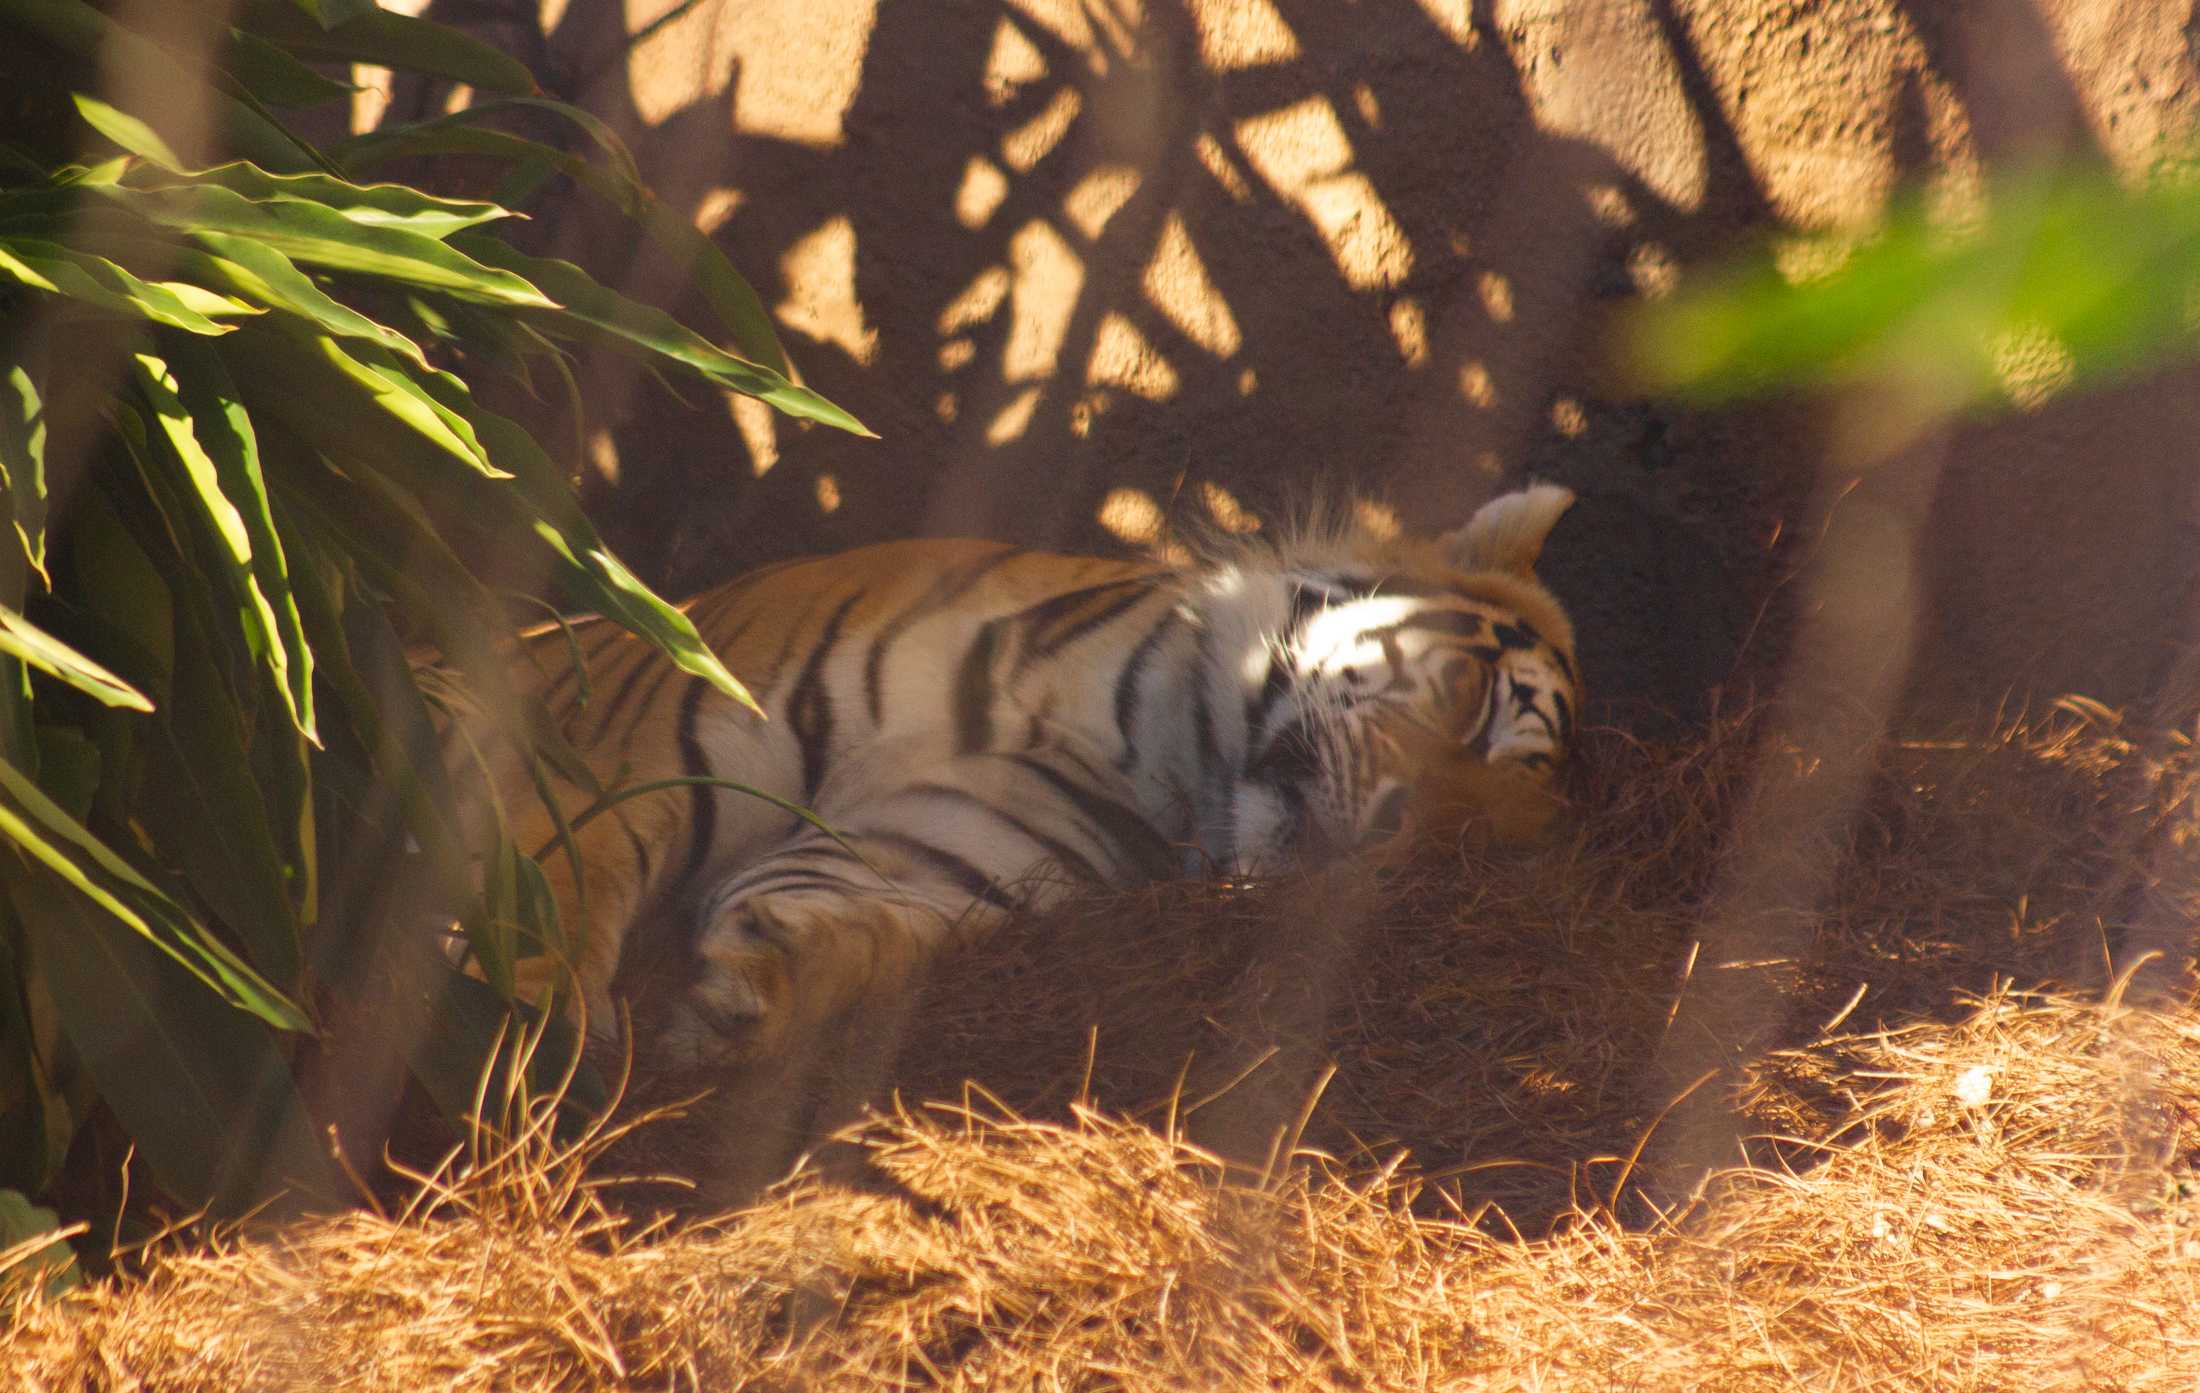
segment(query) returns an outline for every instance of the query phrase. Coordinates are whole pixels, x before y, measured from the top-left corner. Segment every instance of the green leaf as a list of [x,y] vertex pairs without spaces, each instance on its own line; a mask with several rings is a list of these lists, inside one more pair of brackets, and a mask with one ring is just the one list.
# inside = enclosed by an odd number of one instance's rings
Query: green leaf
[[703,678],[735,700],[762,714],[747,690],[713,654],[684,614],[657,595],[609,551],[579,508],[554,463],[525,430],[438,382],[429,384],[454,409],[465,413],[492,454],[509,464],[538,513],[524,523],[548,549],[558,564],[556,577],[578,603],[595,610],[664,649],[679,668]]
[[376,321],[331,297],[277,249],[252,239],[202,231],[195,238],[206,250],[185,247],[174,250],[179,269],[219,286],[231,294],[298,317],[339,338],[360,338],[377,344],[425,370],[429,365],[419,346],[405,334]]
[[263,38],[240,29],[230,30],[230,47],[220,60],[224,69],[241,87],[262,102],[281,107],[304,108],[346,98],[358,90],[354,84],[332,80]]
[[45,465],[47,426],[43,398],[27,364],[9,362],[0,376],[0,494],[0,498],[30,565],[50,588],[51,581],[45,568],[47,496]]
[[557,324],[574,320],[686,367],[715,384],[762,399],[789,415],[814,420],[866,437],[872,434],[856,419],[818,394],[793,384],[777,372],[717,348],[661,310],[633,301],[599,284],[570,262],[525,256],[495,238],[468,233],[455,240],[478,259],[522,275],[563,302],[563,313],[544,323]]
[[82,118],[98,132],[123,150],[171,170],[182,169],[183,161],[152,127],[138,118],[84,93],[72,93],[72,100]]
[[377,12],[377,0],[291,0],[301,10],[310,15],[326,29]]
[[359,184],[324,173],[276,174],[245,162],[233,162],[188,174],[189,183],[178,183],[172,173],[141,176],[129,180],[132,187],[151,189],[218,186],[255,202],[295,201],[334,210],[348,220],[369,227],[397,228],[439,241],[455,232],[515,215],[494,203],[436,197],[399,183]]
[[123,926],[195,977],[226,1003],[283,1030],[308,1030],[311,1025],[301,1010],[167,896],[159,891],[67,814],[9,763],[0,762],[0,840],[11,842],[32,862],[43,866],[70,888],[69,898]]
[[254,654],[302,735],[315,740],[311,658],[292,594],[284,555],[272,519],[254,428],[220,359],[176,343],[170,350],[185,370],[181,381],[165,361],[147,352],[133,355],[139,388],[185,474],[218,547],[226,583],[239,604],[239,623]]
[[[792,377],[788,361],[762,301],[715,244],[686,217],[660,203],[644,183],[623,143],[593,115],[564,104],[537,99],[482,103],[449,115],[363,134],[332,147],[332,156],[353,168],[403,156],[465,154],[497,158],[520,167],[556,169],[635,221],[649,239],[687,263],[695,282],[745,358],[784,377]],[[603,150],[612,165],[607,170],[569,153],[496,130],[473,129],[470,124],[515,107],[542,108],[575,123]]]
[[189,235],[211,232],[258,239],[299,263],[377,277],[482,302],[545,309],[555,303],[519,276],[480,264],[441,241],[401,227],[359,223],[336,208],[300,199],[255,200],[212,184],[187,184],[155,188],[102,185],[96,191],[161,225]]
[[144,939],[124,931],[51,876],[21,864],[6,878],[7,892],[27,929],[38,963],[50,981],[64,1028],[107,1103],[130,1134],[164,1190],[183,1205],[210,1204],[222,1213],[236,1214],[279,1187],[320,1199],[341,1193],[315,1143],[287,1066],[265,1026],[200,992],[171,958],[151,950]]
[[[48,1301],[82,1284],[81,1273],[58,1216],[53,1210],[32,1205],[28,1197],[14,1189],[0,1189],[0,1256],[8,1260],[0,1270],[0,1294],[17,1283],[37,1283]],[[35,1246],[40,1238],[49,1240],[42,1246]]]
[[300,965],[299,929],[283,871],[292,861],[279,847],[272,828],[277,818],[296,819],[295,804],[280,805],[257,781],[238,704],[222,676],[224,657],[213,634],[202,632],[192,605],[180,609],[175,688],[170,708],[145,737],[145,766],[135,806],[135,818],[164,863],[178,866],[200,900],[242,942],[253,965],[272,981],[296,981]]
[[212,336],[228,333],[234,326],[220,324],[189,305],[171,290],[142,280],[110,260],[77,252],[47,240],[22,237],[0,237],[0,276],[36,289],[62,295],[117,313],[142,318],[197,334]]
[[16,658],[111,707],[148,711],[154,710],[152,703],[132,686],[67,645],[40,630],[12,608],[0,604],[0,651]]
[[322,27],[297,7],[294,0],[247,0],[240,8],[241,26],[307,60],[371,64],[463,82],[483,91],[503,95],[526,95],[538,89],[527,67],[494,47],[448,26],[376,8]]
[[283,422],[291,431],[329,454],[389,465],[418,453],[424,444],[465,464],[471,472],[493,479],[505,478],[464,417],[450,410],[423,385],[443,375],[414,376],[394,355],[354,340],[355,352],[324,333],[279,332],[241,336],[228,355],[238,366],[254,408]]

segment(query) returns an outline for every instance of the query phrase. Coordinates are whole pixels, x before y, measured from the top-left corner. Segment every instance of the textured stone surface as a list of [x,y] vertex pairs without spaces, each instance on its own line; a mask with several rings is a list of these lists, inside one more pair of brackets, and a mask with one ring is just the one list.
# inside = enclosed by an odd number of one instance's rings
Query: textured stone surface
[[[671,0],[568,0],[542,34],[506,23],[499,38],[537,56],[556,90],[611,119],[668,198],[693,210],[756,284],[807,379],[864,418],[884,439],[856,441],[710,401],[682,414],[617,362],[588,367],[584,468],[613,538],[653,578],[687,589],[783,555],[915,532],[978,532],[1074,548],[1168,527],[1279,519],[1311,497],[1348,491],[1383,495],[1410,526],[1456,522],[1499,483],[1532,471],[1574,485],[1586,500],[1555,540],[1550,572],[1578,611],[1596,690],[1620,703],[1698,712],[1733,672],[1776,655],[1792,615],[1810,606],[1809,557],[1849,499],[1840,403],[1785,403],[1709,415],[1617,395],[1605,359],[1610,310],[1765,232],[1862,224],[1904,185],[1960,207],[1989,168],[2052,153],[2102,157],[2142,171],[2190,124],[2196,89],[2192,5],[2146,0],[1379,0],[706,0],[623,54],[621,36],[671,9]],[[2116,703],[2145,696],[2190,608],[2195,384],[2181,376],[1954,427],[1889,469],[1939,472],[1875,485],[1919,539],[1916,689],[1933,704],[2083,689]],[[563,204],[540,215],[548,244],[621,267],[641,294],[668,281],[615,221]]]

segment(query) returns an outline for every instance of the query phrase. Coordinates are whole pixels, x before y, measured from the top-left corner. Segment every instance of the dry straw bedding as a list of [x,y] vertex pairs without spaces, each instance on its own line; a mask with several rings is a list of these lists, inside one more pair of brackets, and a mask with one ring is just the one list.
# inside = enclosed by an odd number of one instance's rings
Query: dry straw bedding
[[[1740,721],[1683,750],[1602,738],[1576,833],[1539,853],[1300,894],[1283,906],[1244,896],[1076,910],[942,976],[912,1029],[902,1096],[955,1096],[947,1075],[974,1071],[1010,1103],[907,1104],[864,1134],[868,1165],[799,1177],[755,1210],[717,1222],[656,1224],[611,1179],[675,1122],[564,1148],[514,1118],[513,1141],[480,1140],[401,1214],[352,1213],[265,1234],[170,1244],[58,1304],[21,1297],[0,1337],[0,1377],[33,1389],[1233,1388],[2195,1388],[2200,1375],[2200,1019],[2177,972],[2143,989],[2029,995],[1997,983],[2067,977],[2102,954],[2101,907],[2130,901],[2115,873],[2181,807],[2182,747],[2132,748],[2112,730],[2060,720],[1970,741],[1890,750],[1816,916],[1810,959],[1762,968],[1787,1007],[1782,1047],[1718,1084],[1755,1139],[1692,1199],[1650,1149],[1626,1164],[1672,1097],[1655,1062],[1698,912],[1714,887],[1732,786],[1766,742]],[[1293,917],[1346,930],[1281,955],[1266,946]],[[1262,1139],[1277,1118],[1300,1163],[1279,1165]],[[1310,1114],[1299,1105],[1330,1059],[1338,1070]]]

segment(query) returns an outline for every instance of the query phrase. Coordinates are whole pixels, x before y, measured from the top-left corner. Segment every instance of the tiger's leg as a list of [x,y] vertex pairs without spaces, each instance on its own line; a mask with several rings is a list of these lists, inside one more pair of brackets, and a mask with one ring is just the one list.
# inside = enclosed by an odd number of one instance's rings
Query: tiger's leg
[[925,968],[943,949],[980,935],[1018,908],[1035,905],[1071,882],[1134,883],[1167,870],[1167,847],[1136,809],[1120,776],[1062,742],[1018,751],[937,756],[937,743],[898,741],[857,764],[819,799],[819,812],[838,836],[808,826],[785,846],[722,883],[702,906],[692,979],[668,1013],[659,1056],[716,1078],[735,1145],[713,1196],[736,1202],[782,1173],[802,1150],[854,1116],[883,1079]]

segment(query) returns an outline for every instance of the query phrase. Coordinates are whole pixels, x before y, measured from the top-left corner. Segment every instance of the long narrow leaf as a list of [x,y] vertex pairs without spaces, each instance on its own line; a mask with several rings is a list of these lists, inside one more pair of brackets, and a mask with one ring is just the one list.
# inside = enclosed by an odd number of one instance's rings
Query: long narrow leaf
[[491,452],[509,464],[537,513],[527,524],[559,564],[558,577],[577,602],[594,609],[663,648],[679,667],[706,680],[759,715],[763,713],[745,688],[709,649],[685,614],[660,598],[611,553],[573,500],[556,467],[530,435],[511,420],[487,410],[440,381],[429,384],[455,410],[464,411]]
[[182,1203],[235,1214],[279,1188],[324,1203],[342,1193],[315,1143],[288,1068],[266,1028],[199,991],[173,963],[118,927],[53,878],[25,867],[6,878],[7,893],[25,924],[69,1040],[164,1189]]
[[0,494],[4,494],[5,510],[29,564],[50,587],[50,578],[46,572],[46,533],[47,489],[45,465],[47,427],[43,396],[27,364],[8,363],[0,374]]
[[209,231],[259,239],[300,263],[383,278],[484,302],[530,308],[554,308],[554,302],[519,276],[477,262],[438,239],[395,226],[376,226],[355,221],[332,207],[297,199],[258,201],[208,183],[146,189],[115,185],[96,186],[99,192],[161,225],[189,235]]
[[253,239],[202,231],[195,238],[205,250],[179,248],[174,253],[180,271],[193,275],[245,300],[294,315],[339,338],[358,338],[373,342],[425,370],[429,363],[414,340],[331,297],[277,249]]
[[204,928],[183,908],[154,887],[8,763],[0,761],[0,840],[9,841],[68,885],[74,893],[165,954],[229,1004],[282,1030],[309,1030],[311,1024],[298,1006]]
[[274,44],[244,30],[231,29],[229,47],[219,60],[224,70],[243,89],[261,101],[279,107],[304,108],[344,99],[358,90],[354,84],[332,80]]
[[376,64],[398,70],[448,78],[499,95],[524,95],[538,90],[527,67],[490,45],[445,25],[376,8],[324,27],[298,9],[294,0],[247,0],[240,10],[241,27],[310,60]]
[[142,693],[97,663],[38,628],[9,606],[0,605],[0,651],[16,658],[111,707],[147,711],[153,710],[153,705]]
[[[233,932],[258,970],[275,981],[295,981],[300,967],[299,927],[284,872],[297,869],[279,847],[273,830],[279,819],[294,820],[298,812],[293,802],[282,805],[255,775],[245,725],[221,672],[227,663],[217,635],[207,631],[198,611],[212,611],[212,604],[186,604],[178,609],[178,657],[173,698],[164,719],[153,723],[145,739],[146,761],[134,816],[163,863],[177,865],[205,907]],[[207,588],[202,581],[187,577],[183,583]]]
[[228,356],[238,364],[248,403],[280,420],[296,434],[331,454],[395,461],[418,453],[425,445],[464,464],[472,472],[497,480],[509,476],[495,465],[468,422],[424,389],[424,379],[407,372],[399,359],[365,343],[348,348],[328,335],[297,332],[258,332],[239,336]]
[[570,262],[526,256],[493,237],[470,233],[455,240],[478,259],[522,275],[562,302],[565,318],[576,320],[686,367],[713,383],[764,400],[789,415],[814,420],[866,437],[872,434],[860,421],[818,394],[793,384],[777,372],[719,349],[665,312],[630,299],[595,282],[585,271]]
[[[786,355],[761,299],[711,239],[696,229],[691,221],[660,203],[644,184],[623,144],[594,117],[564,104],[538,100],[486,102],[446,116],[363,134],[332,147],[332,157],[351,168],[367,167],[392,158],[441,154],[467,154],[499,159],[517,165],[558,170],[633,220],[654,243],[687,263],[699,288],[744,357],[785,377],[792,376]],[[473,123],[496,116],[501,109],[522,106],[544,108],[573,121],[603,149],[612,163],[608,169],[566,152],[498,130],[477,128]]]
[[235,326],[220,324],[187,303],[171,289],[142,280],[110,260],[80,253],[54,242],[24,237],[0,237],[0,276],[39,290],[66,296],[118,314],[139,317],[193,333],[212,336],[228,333]]
[[315,740],[311,656],[290,588],[287,566],[272,519],[253,425],[218,358],[194,353],[180,343],[171,352],[187,370],[181,382],[166,362],[148,352],[134,355],[138,386],[184,472],[219,545],[227,581],[240,604],[240,626],[300,733]]

